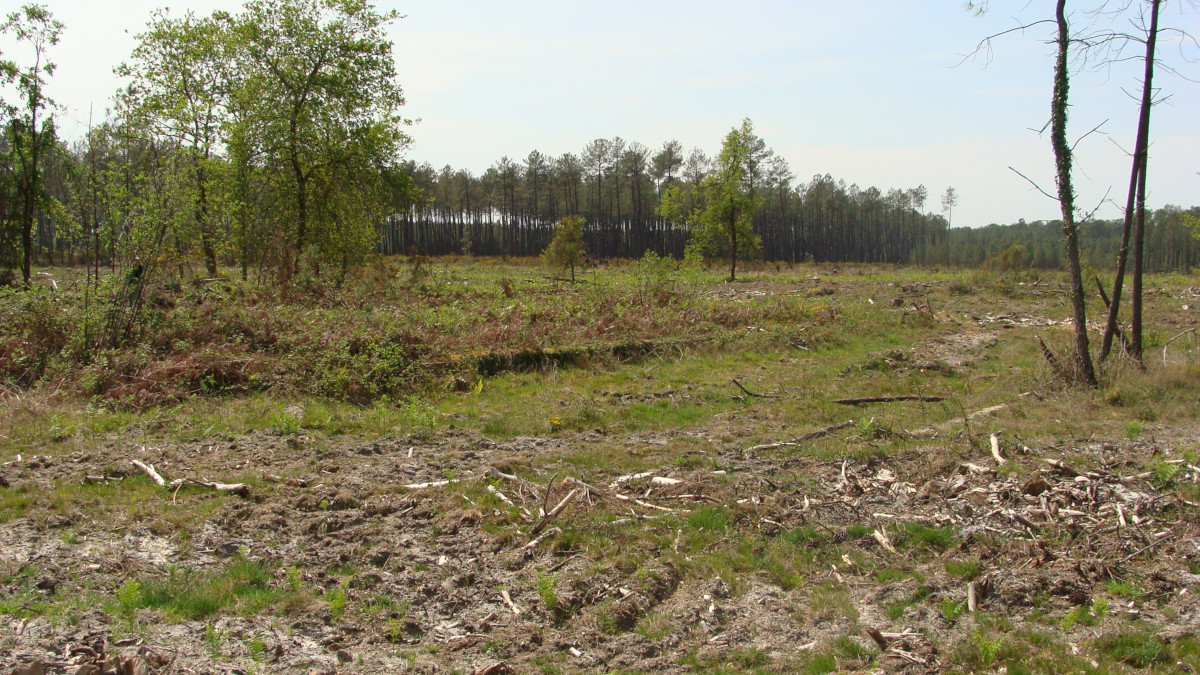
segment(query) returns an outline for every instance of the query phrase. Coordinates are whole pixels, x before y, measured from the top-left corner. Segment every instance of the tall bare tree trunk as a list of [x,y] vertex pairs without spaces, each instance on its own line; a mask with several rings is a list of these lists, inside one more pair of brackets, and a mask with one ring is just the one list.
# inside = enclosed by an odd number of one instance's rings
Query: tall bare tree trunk
[[1058,32],[1056,41],[1057,53],[1054,75],[1051,124],[1052,128],[1051,138],[1056,164],[1056,183],[1062,216],[1069,271],[1071,276],[1071,293],[1075,339],[1075,360],[1082,380],[1092,388],[1098,385],[1089,349],[1086,320],[1086,310],[1082,279],[1078,241],[1078,230],[1075,220],[1074,193],[1071,175],[1072,155],[1066,132],[1069,87],[1068,56],[1070,44],[1069,26],[1065,14],[1065,0],[1057,0],[1056,17]]
[[1134,244],[1134,280],[1133,319],[1136,325],[1130,344],[1130,351],[1141,362],[1141,281],[1142,247],[1144,236],[1144,199],[1145,177],[1148,161],[1148,134],[1152,101],[1152,82],[1159,13],[1161,0],[1151,0],[1151,19],[1146,44],[1143,85],[1140,113],[1120,248],[1110,307],[1099,357],[1101,361],[1108,357],[1117,328],[1120,302],[1131,232],[1135,218],[1135,197],[1138,226]]

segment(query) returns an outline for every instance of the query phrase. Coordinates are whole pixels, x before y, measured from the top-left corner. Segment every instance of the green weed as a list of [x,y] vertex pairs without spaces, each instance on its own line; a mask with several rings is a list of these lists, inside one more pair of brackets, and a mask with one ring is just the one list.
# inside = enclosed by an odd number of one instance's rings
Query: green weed
[[1110,658],[1137,668],[1147,668],[1162,663],[1168,663],[1171,659],[1170,651],[1163,640],[1150,632],[1138,631],[1124,631],[1119,633],[1103,636],[1096,640],[1095,646],[1098,651]]
[[343,583],[328,591],[325,595],[325,599],[330,609],[332,621],[336,623],[340,621],[346,612],[348,604],[347,586]]
[[[217,613],[230,606],[238,606],[251,614],[271,605],[280,594],[269,586],[270,572],[261,562],[235,559],[224,571],[206,574],[186,569],[171,568],[165,578],[149,578],[141,582],[135,603],[137,607],[162,611],[168,619],[200,619]],[[124,605],[119,589],[118,600]]]
[[966,600],[958,601],[948,597],[942,599],[939,608],[942,615],[947,624],[953,625],[957,620],[967,609],[967,604]]
[[1075,606],[1060,622],[1060,626],[1065,630],[1069,630],[1076,625],[1095,626],[1108,612],[1108,601],[1103,598],[1097,598],[1090,604]]

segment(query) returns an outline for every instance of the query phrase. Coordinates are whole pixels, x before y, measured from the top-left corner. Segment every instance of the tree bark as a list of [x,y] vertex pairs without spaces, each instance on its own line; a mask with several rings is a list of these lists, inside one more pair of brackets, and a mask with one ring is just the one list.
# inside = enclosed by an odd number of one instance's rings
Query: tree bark
[[1075,339],[1075,359],[1080,377],[1088,386],[1094,387],[1098,385],[1089,350],[1086,320],[1086,308],[1082,280],[1078,239],[1078,230],[1074,216],[1074,193],[1071,175],[1072,157],[1071,147],[1066,134],[1069,87],[1068,54],[1070,43],[1069,27],[1065,13],[1065,0],[1057,0],[1056,17],[1058,32],[1056,43],[1057,48],[1052,105],[1052,143],[1056,165],[1056,179],[1072,288],[1071,293]]
[[1099,358],[1103,362],[1110,352],[1114,336],[1117,331],[1119,309],[1126,265],[1131,231],[1135,217],[1135,194],[1138,225],[1138,232],[1135,238],[1134,284],[1136,289],[1132,303],[1134,319],[1137,325],[1132,331],[1131,353],[1141,362],[1141,275],[1143,252],[1142,245],[1144,237],[1144,195],[1145,175],[1148,162],[1148,134],[1152,101],[1152,82],[1160,6],[1162,0],[1151,0],[1151,20],[1146,42],[1142,99],[1140,105],[1140,113],[1120,248],[1112,296]]

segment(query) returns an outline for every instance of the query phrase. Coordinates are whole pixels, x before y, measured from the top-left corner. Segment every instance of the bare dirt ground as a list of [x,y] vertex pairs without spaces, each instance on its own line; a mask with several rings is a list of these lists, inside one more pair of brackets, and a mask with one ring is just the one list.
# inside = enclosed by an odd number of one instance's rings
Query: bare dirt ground
[[[185,544],[156,534],[130,514],[31,513],[0,528],[0,564],[7,571],[35,568],[37,589],[59,597],[108,586],[116,578],[159,573],[170,565],[217,570],[235,555],[319,571],[352,564],[359,570],[347,589],[352,603],[385,593],[400,607],[373,617],[354,613],[335,621],[328,604],[314,599],[291,615],[234,616],[125,630],[98,606],[83,613],[77,623],[58,623],[47,617],[8,619],[9,651],[0,660],[9,669],[38,662],[51,666],[145,662],[149,669],[118,672],[245,672],[248,661],[260,672],[480,672],[502,661],[522,673],[536,657],[580,671],[691,672],[678,658],[690,650],[701,663],[729,650],[761,650],[769,660],[786,663],[857,623],[888,636],[879,667],[886,671],[940,672],[940,658],[967,621],[951,623],[928,602],[915,603],[893,619],[883,609],[918,592],[914,578],[879,584],[873,564],[856,562],[853,552],[871,559],[920,557],[892,542],[905,523],[955,527],[960,537],[942,556],[970,554],[986,560],[989,571],[974,582],[980,607],[1018,612],[1038,601],[1049,611],[1088,604],[1096,583],[1110,578],[1116,564],[1136,559],[1158,602],[1152,609],[1113,608],[1166,631],[1194,631],[1200,622],[1197,576],[1186,571],[1200,556],[1200,525],[1159,515],[1192,507],[1154,488],[1152,477],[1123,471],[1126,453],[1155,453],[1155,443],[1083,445],[1095,468],[1082,472],[1043,461],[1038,469],[999,472],[986,458],[932,465],[921,450],[866,462],[763,457],[732,448],[715,461],[722,469],[682,470],[670,465],[607,489],[616,476],[588,476],[598,492],[583,496],[558,518],[566,525],[584,511],[657,517],[656,509],[610,506],[603,497],[627,492],[656,505],[728,504],[736,524],[770,534],[810,525],[846,550],[841,559],[792,590],[753,574],[735,594],[719,576],[682,579],[670,564],[599,566],[584,552],[486,532],[489,510],[446,487],[378,489],[445,480],[482,481],[491,467],[532,466],[548,444],[589,443],[589,437],[519,438],[499,445],[470,435],[421,446],[398,441],[339,447],[311,456],[274,437],[259,434],[231,441],[150,448],[136,455],[166,476],[193,475],[201,462],[208,477],[258,471],[270,489],[218,500],[199,533]],[[128,447],[108,446],[86,455],[47,459],[31,457],[3,468],[5,481],[31,483],[42,489],[99,474],[116,483],[134,478]],[[930,600],[964,598],[966,583],[948,577],[934,560],[924,582]],[[565,580],[558,592],[559,607],[548,607],[528,579],[551,573]],[[532,512],[542,503],[532,487],[500,480],[496,488]],[[657,640],[630,630],[652,611],[664,618]],[[301,581],[321,593],[338,585],[332,576],[318,572]],[[774,489],[786,475],[803,476],[811,489]],[[846,599],[820,601],[828,584],[847,587]],[[59,534],[69,525],[87,532],[69,544]],[[557,503],[569,490],[558,481],[547,503]],[[1053,459],[1056,448],[1038,448],[1036,460]],[[1195,481],[1199,472],[1189,463],[1179,478]],[[624,440],[632,448],[654,440],[638,436]],[[1006,443],[1007,454],[1036,451]],[[262,643],[251,661],[250,640]],[[604,621],[589,610],[605,607]],[[214,649],[212,634],[227,636]]]
[[[977,428],[968,445],[960,424],[916,432],[863,421],[826,430],[822,438],[886,442],[895,435],[922,439],[894,453],[808,456],[803,441],[751,447],[753,424],[728,415],[687,432],[715,442],[703,462],[665,461],[635,475],[544,459],[590,446],[639,456],[667,443],[673,433],[566,432],[494,442],[474,431],[445,431],[424,439],[316,442],[303,433],[262,433],[134,448],[115,439],[70,455],[10,457],[0,468],[0,486],[62,497],[38,502],[0,524],[0,573],[9,603],[70,606],[61,614],[10,609],[0,619],[0,672],[144,673],[619,672],[827,672],[813,655],[830,654],[834,668],[916,673],[992,668],[1000,648],[980,626],[1003,633],[1054,634],[1075,654],[1107,627],[1136,625],[1168,641],[1200,631],[1200,528],[1196,506],[1178,486],[1200,482],[1198,463],[1178,452],[1200,436],[1192,421],[1162,424],[1135,439],[1076,438],[1040,444],[1001,434],[994,450]],[[268,611],[171,618],[145,610],[124,614],[114,598],[125,579],[170,578],[175,569],[217,575],[234,561],[262,561],[280,592]],[[861,367],[956,371],[971,368],[1008,335],[987,324],[863,360]],[[198,485],[157,488],[130,462],[136,458],[165,477],[248,482],[245,494],[220,493]],[[1019,402],[965,422],[1016,414]],[[722,554],[736,532],[746,541]],[[1123,579],[1136,591],[1113,594]]]

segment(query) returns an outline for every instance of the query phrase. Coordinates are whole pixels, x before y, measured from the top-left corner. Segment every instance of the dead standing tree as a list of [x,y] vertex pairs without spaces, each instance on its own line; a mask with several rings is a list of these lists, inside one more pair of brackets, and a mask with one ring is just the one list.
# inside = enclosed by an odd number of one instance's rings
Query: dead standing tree
[[[1142,365],[1142,282],[1146,173],[1148,162],[1148,143],[1150,115],[1153,98],[1152,82],[1155,66],[1155,53],[1159,24],[1159,16],[1162,0],[1150,0],[1150,15],[1149,26],[1145,31],[1145,55],[1138,128],[1133,156],[1132,168],[1126,203],[1121,243],[1109,309],[1099,359],[1102,363],[1110,353],[1114,335],[1118,332],[1118,316],[1131,235],[1136,221],[1136,229],[1133,233],[1134,261],[1131,307],[1131,337],[1128,345],[1131,355]],[[1121,36],[1126,40],[1138,41],[1131,36]]]
[[[1069,53],[1079,65],[1106,69],[1119,62],[1138,60],[1124,53],[1132,45],[1144,46],[1142,88],[1140,97],[1137,133],[1132,158],[1132,167],[1124,213],[1123,229],[1111,299],[1104,297],[1108,312],[1099,357],[1101,362],[1109,356],[1114,336],[1121,336],[1127,351],[1141,366],[1142,360],[1142,283],[1144,260],[1146,175],[1148,162],[1149,126],[1152,106],[1158,102],[1152,83],[1155,69],[1179,75],[1170,65],[1155,60],[1158,34],[1168,32],[1178,35],[1180,46],[1198,44],[1188,32],[1173,28],[1161,28],[1159,18],[1164,0],[1124,0],[1120,2],[1105,2],[1085,13],[1094,19],[1106,16],[1115,19],[1123,16],[1136,6],[1141,8],[1130,22],[1134,32],[1090,29],[1069,35],[1064,2],[1058,2],[1054,23],[1059,30],[1055,41],[1060,64]],[[1119,322],[1120,304],[1131,245],[1132,249],[1132,269],[1130,328],[1128,336],[1122,336]],[[989,45],[991,39],[1010,32],[1022,31],[1050,20],[1043,20],[1022,25],[987,38],[980,43],[976,53]],[[1065,137],[1055,141],[1056,163],[1060,163],[1074,147],[1065,144]],[[1067,80],[1059,78],[1056,70],[1056,107],[1059,83],[1065,98]],[[986,1],[967,5],[979,13],[986,11]],[[1052,118],[1065,124],[1065,116]],[[1059,190],[1061,205],[1062,187],[1060,183]],[[1062,176],[1061,171],[1056,174],[1056,180]]]
[[[1071,279],[1071,298],[1074,329],[1075,374],[1079,381],[1091,387],[1099,386],[1089,348],[1086,320],[1086,301],[1083,288],[1076,217],[1075,194],[1072,179],[1073,146],[1067,139],[1068,108],[1070,75],[1069,64],[1072,44],[1079,41],[1072,37],[1065,7],[1067,0],[1057,0],[1054,20],[1037,21],[1019,26],[988,37],[981,41],[971,56],[980,54],[989,48],[992,40],[1007,33],[1022,32],[1039,24],[1054,24],[1056,31],[1052,43],[1055,47],[1054,79],[1050,121],[1051,143],[1055,159],[1055,171],[1056,195],[1049,195],[1034,183],[1035,188],[1059,202],[1062,217],[1062,224],[1068,269]],[[967,8],[982,14],[987,10],[987,2],[968,2]]]
[[1078,241],[1078,229],[1075,219],[1075,197],[1071,175],[1072,161],[1072,148],[1066,136],[1069,86],[1068,59],[1071,40],[1065,9],[1066,0],[1057,0],[1055,21],[1057,29],[1055,69],[1051,116],[1051,141],[1055,157],[1057,190],[1060,207],[1071,282],[1071,295],[1075,340],[1075,359],[1080,379],[1089,386],[1096,387],[1098,383],[1090,353],[1086,322],[1086,307],[1082,279]]

